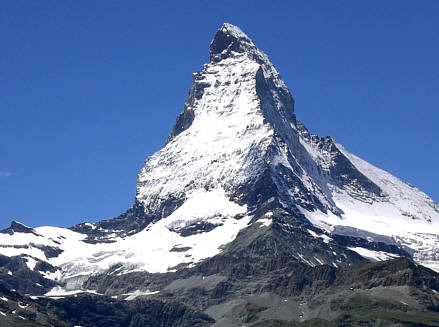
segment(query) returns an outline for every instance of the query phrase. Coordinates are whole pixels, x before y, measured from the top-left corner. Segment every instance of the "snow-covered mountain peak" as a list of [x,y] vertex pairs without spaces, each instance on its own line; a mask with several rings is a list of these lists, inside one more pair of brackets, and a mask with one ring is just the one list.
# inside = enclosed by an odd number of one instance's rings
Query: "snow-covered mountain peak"
[[280,135],[293,145],[301,147],[295,125],[294,101],[288,89],[270,60],[239,28],[229,24],[224,24],[215,35],[210,46],[212,60],[199,72],[193,74],[193,83],[182,112],[178,117],[164,148],[146,160],[145,165],[138,176],[136,200],[144,206],[146,214],[154,219],[165,218],[182,205],[192,192],[201,189],[222,188],[229,196],[240,198],[242,192],[238,190],[244,186],[254,184],[268,168],[269,163],[272,159],[271,148],[276,146],[275,136]]
[[[138,175],[134,206],[118,217],[91,224],[85,223],[74,226],[69,230],[46,227],[31,229],[15,222],[0,234],[0,253],[8,256],[23,255],[32,263],[36,260],[46,261],[55,267],[50,276],[75,284],[83,281],[91,275],[108,271],[117,266],[117,275],[135,271],[164,272],[187,266],[191,267],[220,253],[240,249],[247,251],[248,242],[260,236],[266,244],[283,244],[289,255],[306,264],[313,265],[324,263],[339,266],[360,259],[350,249],[363,256],[381,258],[397,255],[411,256],[418,262],[439,270],[439,207],[427,195],[350,153],[333,139],[311,134],[295,116],[293,97],[269,58],[239,28],[225,23],[215,35],[210,46],[211,61],[203,66],[202,70],[193,74],[193,82],[182,113],[178,116],[164,148],[149,157]],[[270,253],[270,246],[260,248]]]
[[238,27],[228,23],[224,23],[217,32],[211,42],[210,47],[210,55],[211,61],[216,61],[220,60],[229,56],[232,52],[241,53],[248,51],[255,52],[256,47],[251,39]]
[[[222,189],[226,197],[252,208],[257,207],[270,199],[276,199],[279,204],[293,213],[328,231],[364,237],[372,235],[385,234],[387,243],[395,243],[414,249],[413,242],[420,242],[426,250],[422,255],[430,261],[436,254],[436,241],[420,241],[428,231],[439,227],[439,216],[431,200],[419,190],[407,188],[402,181],[372,166],[367,166],[358,160],[330,137],[323,138],[310,134],[294,114],[294,99],[268,56],[257,47],[249,37],[238,28],[229,24],[224,24],[215,35],[210,47],[211,62],[203,66],[202,71],[194,74],[192,86],[182,114],[178,118],[165,147],[148,159],[138,177],[136,200],[144,206],[146,214],[160,220],[170,215],[198,190]],[[415,221],[417,225],[417,235],[411,235],[409,226]],[[362,230],[353,231],[356,226]]]

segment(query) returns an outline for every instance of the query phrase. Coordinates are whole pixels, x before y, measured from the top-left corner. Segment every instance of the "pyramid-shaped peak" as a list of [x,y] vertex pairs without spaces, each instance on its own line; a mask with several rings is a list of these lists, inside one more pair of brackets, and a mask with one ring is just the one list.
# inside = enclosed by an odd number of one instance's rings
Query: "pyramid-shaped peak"
[[224,23],[219,30],[220,31],[221,31],[224,33],[237,38],[244,38],[249,39],[249,38],[239,27],[229,23]]
[[229,56],[232,51],[235,52],[242,53],[252,49],[256,48],[252,40],[238,27],[229,23],[224,23],[217,32],[214,37],[210,45],[210,59],[215,61],[223,59]]

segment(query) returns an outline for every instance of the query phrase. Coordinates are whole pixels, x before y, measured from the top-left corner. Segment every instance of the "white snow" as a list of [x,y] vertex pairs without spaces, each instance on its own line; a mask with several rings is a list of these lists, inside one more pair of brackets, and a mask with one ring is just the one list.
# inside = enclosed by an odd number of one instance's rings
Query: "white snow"
[[[266,151],[270,143],[273,131],[265,123],[259,107],[259,100],[255,92],[255,74],[260,66],[243,55],[243,57],[226,59],[217,64],[207,64],[203,70],[201,81],[210,85],[204,89],[203,97],[195,102],[191,108],[194,112],[195,117],[191,126],[170,142],[162,149],[147,159],[144,167],[139,174],[137,186],[137,199],[145,205],[151,211],[155,210],[160,204],[171,196],[178,197],[184,197],[187,193],[197,189],[222,187],[224,189],[234,188],[249,181],[260,172],[263,159],[254,156]],[[235,84],[230,84],[231,79],[240,81]]]
[[[134,300],[136,297],[140,296],[151,295],[159,293],[159,291],[145,291],[137,290],[129,294],[129,296],[128,296],[124,299],[128,301]],[[124,294],[124,295],[128,295],[128,294]]]
[[[218,218],[226,216],[234,216],[238,214],[246,212],[246,206],[242,207],[235,203],[229,201],[223,189],[219,188],[209,191],[202,189],[194,190],[188,197],[184,204],[176,210],[168,217],[162,220],[162,222],[167,221],[164,225],[168,228],[173,228],[177,227],[182,228],[192,225],[198,222],[214,218]],[[221,222],[220,218],[217,222]]]
[[7,316],[4,312],[0,311],[0,315],[5,316]]
[[26,260],[27,260],[26,264],[30,270],[34,270],[35,267],[37,262],[34,258],[30,257],[27,257]]
[[66,291],[66,290],[62,288],[57,286],[45,294],[44,295],[45,297],[49,297],[53,298],[62,297],[79,294],[82,293],[89,293],[99,295],[103,295],[93,290],[76,290]]
[[276,110],[292,110],[292,108],[284,109],[279,99],[290,92],[267,56],[255,46],[253,42],[238,28],[230,24],[224,24],[222,29],[235,37],[240,38],[247,50],[243,53],[235,53],[231,56],[218,62],[212,62],[205,65],[200,73],[194,73],[195,83],[204,85],[202,97],[189,104],[186,109],[194,112],[194,118],[191,126],[178,135],[162,149],[147,159],[144,166],[138,176],[136,199],[145,205],[147,211],[154,211],[171,196],[179,198],[196,189],[221,187],[225,190],[232,190],[253,180],[266,165],[264,156],[273,140],[274,130],[264,116],[261,101],[256,92],[256,74],[261,68],[265,78],[270,79],[274,85],[273,94],[277,108],[270,108],[273,112],[273,116],[281,116]]
[[311,266],[312,267],[316,266],[315,264],[311,262],[306,259],[305,258],[303,254],[299,253],[296,255],[298,255],[302,262],[303,262]]
[[[329,190],[332,198],[337,207],[343,213],[339,216],[330,211],[324,213],[318,210],[310,211],[299,208],[304,215],[315,225],[329,232],[337,232],[336,226],[344,226],[356,228],[356,235],[361,235],[371,241],[374,239],[369,234],[373,234],[387,236],[388,243],[397,244],[414,250],[414,260],[439,272],[439,208],[428,196],[414,187],[402,181],[388,173],[370,164],[350,153],[339,144],[336,144],[337,148],[346,156],[357,169],[384,191],[386,198],[370,198],[371,201],[365,202],[351,196],[346,190],[337,188],[331,184]],[[321,162],[331,160],[311,144],[307,144],[307,149],[315,160]]]
[[324,263],[322,260],[314,256],[314,259],[321,265],[325,264]]
[[309,229],[306,230],[315,238],[319,238],[324,239],[322,240],[326,243],[329,243],[332,239],[332,238],[324,234],[321,234],[319,235],[313,231]]
[[[119,263],[123,263],[123,267],[117,274],[122,274],[134,271],[165,272],[182,263],[192,264],[219,253],[223,245],[233,240],[241,229],[246,227],[252,217],[246,216],[240,219],[234,219],[236,215],[246,213],[247,208],[230,201],[222,188],[218,187],[209,191],[202,189],[194,190],[187,195],[187,200],[169,216],[149,226],[145,230],[125,238],[115,238],[116,242],[92,244],[83,242],[85,235],[61,228],[49,227],[40,227],[35,230],[42,236],[37,240],[41,244],[52,244],[51,238],[61,243],[56,245],[64,251],[57,257],[48,259],[44,256],[41,257],[51,264],[62,268],[54,273],[45,274],[46,278],[65,280],[102,272]],[[202,221],[206,221],[218,226],[209,232],[183,237],[178,234],[178,229],[195,224]],[[189,247],[189,251],[181,252],[169,252],[173,247]],[[27,258],[28,267],[33,269],[36,262],[33,258]],[[47,296],[60,296],[58,291],[52,290]],[[27,254],[30,250],[22,248],[22,252]],[[13,239],[8,239],[9,244],[13,244]],[[24,241],[19,237],[16,243]]]
[[58,269],[54,272],[47,272],[49,271],[44,272],[40,272],[43,276],[45,278],[53,280],[58,280],[58,281],[62,279],[62,271],[59,269]]
[[0,233],[0,254],[8,256],[27,255],[27,264],[33,271],[35,258],[46,261],[48,261],[48,259],[42,250],[37,246],[47,246],[57,248],[63,248],[64,244],[78,243],[76,241],[86,238],[86,235],[80,234],[63,228],[51,227],[39,227],[35,229],[37,235],[30,233],[14,233],[13,235]]
[[272,223],[272,219],[266,218],[261,218],[256,221],[262,225],[259,227],[267,227],[271,225]]
[[5,297],[0,297],[0,300],[2,300],[7,302],[9,300]]
[[84,223],[84,225],[92,228],[93,230],[97,228],[96,227],[94,224],[88,223]]
[[387,260],[398,257],[399,256],[395,254],[382,251],[376,251],[359,247],[347,247],[351,250],[358,253],[359,254],[363,257],[369,260],[374,261],[382,261]]

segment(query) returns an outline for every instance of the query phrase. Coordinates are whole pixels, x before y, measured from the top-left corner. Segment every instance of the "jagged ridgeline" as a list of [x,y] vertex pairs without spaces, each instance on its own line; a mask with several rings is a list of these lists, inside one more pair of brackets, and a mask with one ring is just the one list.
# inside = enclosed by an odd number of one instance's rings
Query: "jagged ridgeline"
[[[40,227],[33,229],[16,222],[0,233],[0,276],[4,301],[0,299],[0,313],[11,327],[19,323],[55,324],[98,326],[96,317],[108,319],[101,326],[290,326],[291,321],[304,322],[303,326],[348,325],[386,322],[432,326],[439,325],[438,310],[439,272],[439,206],[421,191],[350,153],[332,138],[313,135],[296,117],[293,97],[269,58],[236,26],[224,24],[216,33],[210,45],[210,62],[193,75],[193,85],[163,149],[148,158],[138,176],[134,206],[114,219],[76,225],[70,228]],[[73,308],[88,310],[86,315],[79,315]],[[43,297],[30,299],[21,294]]]

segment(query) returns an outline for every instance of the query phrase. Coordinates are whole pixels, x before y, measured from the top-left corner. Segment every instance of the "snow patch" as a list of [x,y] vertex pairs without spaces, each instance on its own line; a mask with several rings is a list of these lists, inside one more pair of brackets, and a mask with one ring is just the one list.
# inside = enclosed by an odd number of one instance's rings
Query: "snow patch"
[[382,251],[377,251],[363,248],[359,247],[349,247],[347,248],[357,253],[363,257],[373,262],[380,261],[388,260],[394,258],[399,257],[399,256],[395,254]]
[[93,290],[74,290],[68,291],[60,287],[56,287],[43,295],[46,297],[55,298],[59,298],[68,296],[75,295],[82,293],[89,293],[99,295],[104,295]]
[[321,265],[325,264],[324,263],[322,260],[314,256],[314,259]]
[[235,216],[246,211],[246,206],[241,206],[229,200],[222,188],[217,188],[211,191],[207,191],[204,189],[195,190],[188,195],[188,199],[176,210],[168,217],[162,220],[167,222],[166,227],[171,228],[179,227],[183,228],[198,222],[226,216]]
[[266,218],[261,218],[256,221],[259,223],[260,223],[260,227],[267,227],[271,225],[273,221],[272,219]]
[[26,258],[27,262],[26,260],[26,265],[27,265],[29,269],[33,271],[37,263],[37,262],[34,258],[28,257]]
[[332,241],[332,238],[324,234],[321,234],[319,235],[313,231],[309,229],[306,230],[310,233],[308,234],[310,234],[315,238],[320,238],[326,243],[330,243],[328,242]]
[[[129,294],[129,296],[126,297],[125,300],[130,301],[135,299],[136,297],[141,296],[157,294],[160,292],[158,291],[151,291],[147,290],[145,291],[137,290]],[[128,294],[124,294],[124,295],[128,295]]]
[[97,229],[95,228],[97,227],[93,224],[89,223],[84,223],[84,226],[88,226],[89,227],[93,230]]

